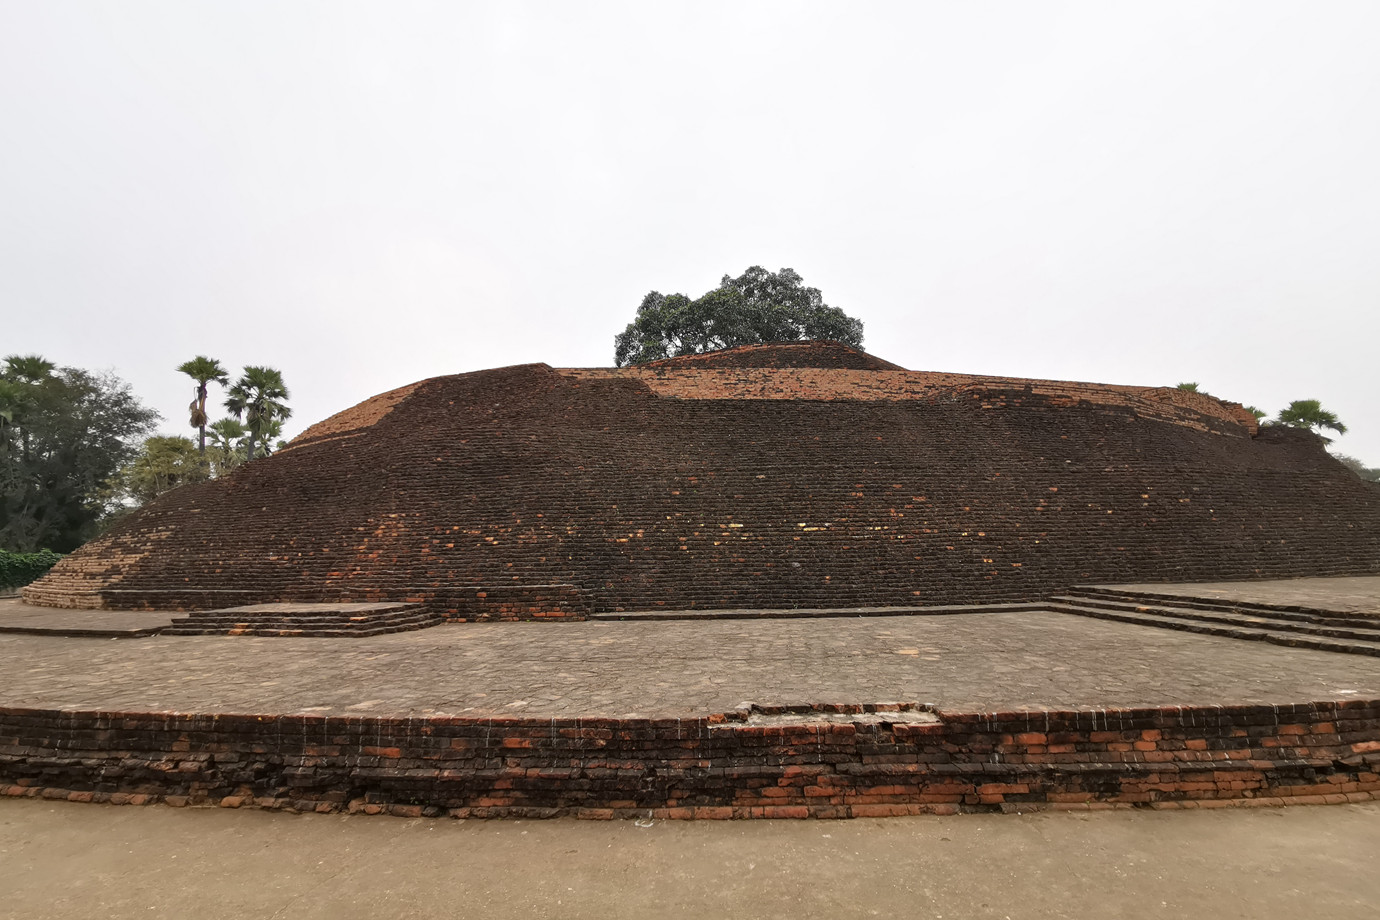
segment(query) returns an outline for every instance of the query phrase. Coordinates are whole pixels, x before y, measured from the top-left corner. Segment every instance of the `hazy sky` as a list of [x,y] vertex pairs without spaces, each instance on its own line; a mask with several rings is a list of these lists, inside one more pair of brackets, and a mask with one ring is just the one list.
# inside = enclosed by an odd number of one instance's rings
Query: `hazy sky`
[[192,385],[172,368],[196,354],[281,368],[293,393],[290,433],[377,392],[429,376],[539,360],[557,366],[611,365],[614,339],[649,289],[697,295],[753,264],[794,268],[832,304],[865,321],[867,350],[909,368],[1158,385],[1194,379],[1214,394],[1274,411],[1294,398],[1319,398],[1353,429],[1335,447],[1380,466],[1380,3],[587,3],[113,2],[0,1],[0,354],[38,352],[61,364],[116,370],[181,433]]

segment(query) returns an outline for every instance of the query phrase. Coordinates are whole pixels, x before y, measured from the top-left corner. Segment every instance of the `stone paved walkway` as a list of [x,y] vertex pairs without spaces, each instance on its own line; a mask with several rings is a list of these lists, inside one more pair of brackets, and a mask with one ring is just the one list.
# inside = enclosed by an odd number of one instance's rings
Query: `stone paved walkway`
[[460,917],[488,920],[851,920],[931,918],[1006,920],[1373,920],[1380,897],[1380,803],[1326,807],[981,815],[824,821],[494,821],[310,815],[241,810],[115,807],[0,798],[0,865],[5,868],[0,920],[262,920],[453,920]]
[[171,624],[174,618],[183,614],[154,611],[117,611],[55,608],[29,605],[16,598],[0,598],[0,632],[24,632],[66,634],[87,634],[111,637],[145,635],[159,630]]
[[1236,601],[1244,603],[1306,608],[1336,612],[1342,614],[1380,617],[1380,576],[1342,576],[1275,580],[1193,583],[1147,583],[1100,585],[1106,588],[1117,590]]
[[161,636],[116,640],[0,634],[0,706],[150,711],[388,715],[681,716],[721,712],[747,700],[764,703],[915,701],[968,710],[1095,708],[1187,704],[1281,702],[1380,697],[1380,663],[1375,659],[1125,625],[1048,612],[1027,612],[865,619],[456,624],[364,639],[307,639]]

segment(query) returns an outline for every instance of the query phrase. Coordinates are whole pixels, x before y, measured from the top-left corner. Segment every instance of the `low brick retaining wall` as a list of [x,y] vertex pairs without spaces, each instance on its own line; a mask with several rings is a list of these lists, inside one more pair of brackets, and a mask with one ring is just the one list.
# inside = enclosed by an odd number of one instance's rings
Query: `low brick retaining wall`
[[778,708],[686,719],[432,719],[79,712],[0,708],[0,794],[121,803],[151,802],[467,817],[545,816],[709,818],[875,816],[966,811],[1129,806],[1194,807],[1227,804],[1339,803],[1380,797],[1380,700],[1289,705],[1053,712],[962,713],[939,711],[918,720],[914,706]]

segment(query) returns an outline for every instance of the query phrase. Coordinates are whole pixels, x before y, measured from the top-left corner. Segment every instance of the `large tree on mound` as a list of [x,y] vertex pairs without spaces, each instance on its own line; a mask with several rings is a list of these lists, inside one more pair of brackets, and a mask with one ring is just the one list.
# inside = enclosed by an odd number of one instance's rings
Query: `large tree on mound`
[[819,339],[831,339],[861,349],[863,338],[863,323],[824,303],[820,290],[804,286],[801,276],[788,267],[773,273],[755,265],[736,278],[725,275],[718,287],[693,300],[683,294],[663,295],[655,290],[645,296],[634,320],[615,340],[617,367],[744,345]]

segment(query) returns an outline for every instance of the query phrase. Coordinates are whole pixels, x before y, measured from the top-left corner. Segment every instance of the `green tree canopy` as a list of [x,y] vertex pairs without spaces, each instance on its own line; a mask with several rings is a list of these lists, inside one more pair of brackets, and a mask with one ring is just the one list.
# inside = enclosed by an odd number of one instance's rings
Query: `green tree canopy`
[[66,553],[94,535],[107,506],[103,498],[106,481],[136,454],[139,442],[150,432],[159,415],[137,400],[126,383],[111,374],[96,374],[70,367],[59,368],[39,356],[10,356],[0,371],[0,549],[24,553],[46,548]]
[[1322,408],[1319,400],[1295,400],[1279,413],[1278,420],[1280,424],[1312,430],[1320,435],[1324,428],[1343,435],[1346,431],[1346,427],[1335,414]]
[[290,397],[280,370],[262,366],[246,366],[241,376],[229,389],[224,406],[238,419],[242,419],[248,434],[246,455],[250,460],[261,455],[258,445],[267,443],[281,427],[281,423],[291,416],[291,411],[284,401]]
[[775,274],[755,265],[736,278],[725,275],[718,287],[693,300],[683,294],[664,295],[654,291],[645,296],[635,318],[615,340],[615,362],[620,366],[744,345],[817,339],[831,339],[861,349],[863,338],[863,323],[824,303],[820,290],[804,286],[801,276],[788,267]]
[[1341,462],[1362,479],[1373,482],[1380,482],[1380,467],[1370,468],[1366,467],[1363,462],[1356,458],[1345,454],[1335,453],[1334,458]]
[[209,477],[209,464],[195,442],[183,436],[151,436],[145,440],[138,454],[118,470],[109,482],[112,495],[119,502],[141,506],[173,488],[191,482],[203,481]]

